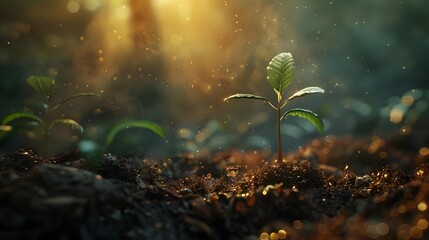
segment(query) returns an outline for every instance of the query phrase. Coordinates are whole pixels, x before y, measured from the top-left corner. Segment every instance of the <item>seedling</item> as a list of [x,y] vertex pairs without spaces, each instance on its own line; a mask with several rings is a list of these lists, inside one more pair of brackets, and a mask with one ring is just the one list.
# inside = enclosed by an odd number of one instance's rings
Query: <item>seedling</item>
[[307,87],[293,94],[282,103],[283,96],[282,93],[287,88],[291,81],[295,68],[294,60],[291,53],[280,53],[271,60],[267,68],[267,78],[277,96],[277,101],[276,105],[270,102],[266,97],[249,94],[234,94],[224,99],[224,101],[231,99],[237,99],[241,98],[250,99],[262,100],[269,104],[274,109],[277,111],[277,131],[278,153],[278,160],[282,162],[283,158],[280,127],[281,120],[289,116],[297,116],[308,120],[316,127],[319,132],[323,131],[324,127],[323,122],[316,113],[306,109],[296,108],[286,111],[282,116],[281,109],[283,108],[293,99],[309,94],[320,93],[324,93],[324,89],[317,87]]
[[150,130],[158,135],[162,138],[166,137],[165,136],[164,130],[157,124],[153,122],[145,120],[125,119],[115,123],[108,131],[104,141],[100,144],[96,142],[89,140],[84,140],[79,143],[79,148],[81,152],[85,154],[85,156],[88,161],[89,165],[93,167],[97,167],[102,159],[103,154],[107,153],[108,147],[114,143],[114,140],[119,133],[125,130],[133,128],[137,128]]
[[39,76],[32,76],[27,79],[27,83],[38,93],[39,93],[42,99],[41,104],[44,111],[38,116],[34,114],[26,112],[17,112],[7,115],[2,122],[1,129],[8,131],[12,130],[11,122],[18,119],[24,119],[28,120],[30,125],[38,125],[42,127],[41,135],[44,137],[43,150],[46,155],[48,154],[49,140],[49,136],[56,125],[63,125],[75,130],[77,130],[82,133],[84,130],[80,124],[74,120],[69,118],[55,118],[52,116],[53,112],[69,101],[76,98],[90,96],[100,97],[100,95],[95,93],[79,93],[64,99],[56,104],[52,103],[52,93],[55,86],[55,80],[47,77]]

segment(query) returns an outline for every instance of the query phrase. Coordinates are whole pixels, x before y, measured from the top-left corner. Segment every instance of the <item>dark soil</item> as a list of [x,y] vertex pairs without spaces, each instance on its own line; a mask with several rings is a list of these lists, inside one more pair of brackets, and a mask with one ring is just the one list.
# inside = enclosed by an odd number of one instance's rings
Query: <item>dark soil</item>
[[157,161],[149,160],[134,156],[124,157],[105,155],[100,165],[92,171],[77,152],[66,156],[46,159],[24,149],[3,157],[0,162],[0,239],[285,239],[332,239],[429,239],[428,225],[429,217],[429,149],[407,144],[409,139],[402,137],[386,140],[379,137],[368,139],[340,138],[328,137],[315,140],[298,151],[285,157],[285,163],[271,162],[271,158],[260,151],[244,153],[238,151],[220,152],[207,159],[199,159],[189,155]]

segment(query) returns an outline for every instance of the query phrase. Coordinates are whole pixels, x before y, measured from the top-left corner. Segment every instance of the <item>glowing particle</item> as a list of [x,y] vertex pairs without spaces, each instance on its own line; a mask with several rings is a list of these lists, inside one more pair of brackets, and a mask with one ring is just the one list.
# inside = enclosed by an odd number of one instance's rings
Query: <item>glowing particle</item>
[[397,107],[393,108],[390,112],[390,121],[393,123],[397,124],[401,122],[403,118],[404,114],[403,110],[399,108],[395,108]]
[[414,239],[421,239],[423,236],[423,231],[419,229],[417,229],[419,228],[415,226],[410,229],[411,237]]
[[277,234],[279,240],[280,239],[286,239],[287,235],[287,232],[285,230],[281,229],[282,230],[279,230]]
[[379,153],[379,157],[382,159],[386,159],[388,157],[388,153],[386,151],[382,151]]
[[293,222],[293,226],[294,228],[299,230],[300,229],[302,228],[302,222],[298,220],[294,220]]
[[278,238],[277,233],[273,232],[272,232],[269,237],[270,240],[278,240]]
[[375,227],[376,231],[379,235],[387,235],[389,231],[389,227],[386,223],[382,222],[375,225],[377,226]]
[[421,149],[420,147],[419,154],[422,156],[428,156],[429,154],[429,148],[427,147],[422,147]]
[[80,6],[79,2],[75,1],[76,0],[72,0],[68,2],[67,5],[67,10],[71,13],[77,13],[79,11],[80,7]]
[[0,125],[0,131],[11,131],[12,129],[12,127],[8,125]]
[[406,212],[407,210],[406,206],[402,205],[401,204],[398,208],[398,212],[402,214]]
[[263,232],[262,234],[261,232],[260,239],[261,240],[269,240],[269,234],[265,232]]
[[84,5],[86,9],[90,11],[94,11],[98,9],[100,7],[100,3],[99,0],[84,0]]
[[422,218],[423,219],[419,219],[416,225],[418,229],[422,230],[426,230],[428,228],[429,224],[429,223],[426,219]]
[[103,57],[99,57],[98,60],[99,62],[103,62],[104,60],[104,58]]
[[414,97],[409,95],[406,95],[402,97],[401,100],[402,104],[407,107],[410,107],[414,102]]
[[84,36],[80,36],[79,40],[80,38],[80,41],[84,41],[85,39],[85,37]]
[[417,205],[419,211],[423,211],[422,212],[427,210],[427,204],[423,201],[419,203],[418,206]]

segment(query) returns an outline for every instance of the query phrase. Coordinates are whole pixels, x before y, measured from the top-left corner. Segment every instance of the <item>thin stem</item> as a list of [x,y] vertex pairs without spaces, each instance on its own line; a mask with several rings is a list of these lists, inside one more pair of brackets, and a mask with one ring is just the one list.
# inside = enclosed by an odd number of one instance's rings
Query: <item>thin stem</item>
[[49,155],[49,127],[46,123],[44,126],[43,139],[44,137],[43,142],[43,155],[46,157],[50,156]]
[[273,109],[277,110],[277,109],[270,101],[266,101]]
[[282,164],[283,160],[282,151],[281,134],[281,128],[280,124],[281,114],[281,96],[282,95],[278,94],[278,99],[277,116],[277,131],[278,149],[278,157],[277,161],[281,162]]
[[287,106],[285,105],[289,102],[288,101],[287,99],[282,106],[279,108],[283,108],[285,106]]

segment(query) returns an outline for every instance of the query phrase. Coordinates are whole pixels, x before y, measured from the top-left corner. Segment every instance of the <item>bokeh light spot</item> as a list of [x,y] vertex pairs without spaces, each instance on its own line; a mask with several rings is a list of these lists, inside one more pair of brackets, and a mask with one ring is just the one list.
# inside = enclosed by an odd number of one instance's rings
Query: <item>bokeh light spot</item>
[[75,1],[76,0],[72,0],[67,3],[67,10],[71,13],[75,13],[79,12],[80,8],[80,6],[79,2]]

